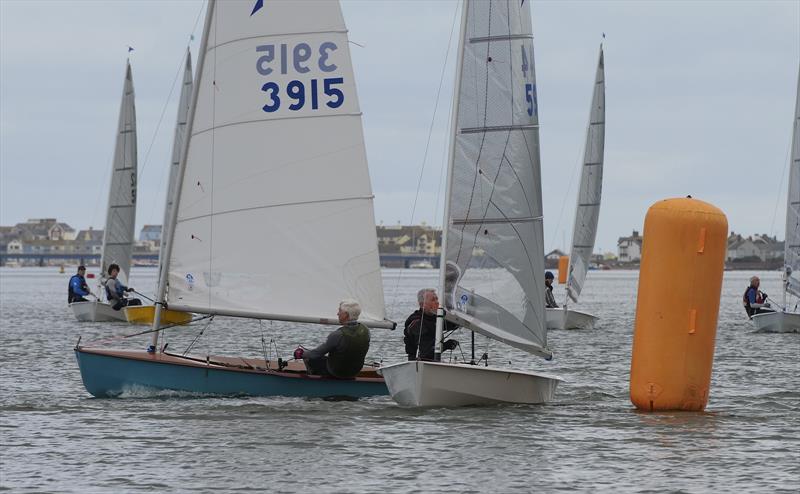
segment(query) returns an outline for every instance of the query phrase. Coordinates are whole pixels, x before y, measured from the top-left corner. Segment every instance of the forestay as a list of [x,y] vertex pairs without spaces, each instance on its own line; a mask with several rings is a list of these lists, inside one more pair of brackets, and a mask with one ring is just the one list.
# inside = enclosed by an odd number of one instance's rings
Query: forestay
[[126,66],[126,72],[121,103],[109,193],[109,198],[103,240],[103,247],[101,258],[102,276],[107,276],[109,264],[116,264],[120,266],[118,278],[123,284],[127,284],[130,272],[132,251],[135,232],[136,199],[137,187],[137,144],[135,98],[130,62]]
[[467,1],[463,35],[458,89],[454,118],[454,148],[451,154],[445,242],[447,270],[443,293],[448,318],[478,333],[527,351],[549,357],[544,319],[543,239],[537,104],[530,8],[528,3],[516,1]]
[[793,133],[792,152],[789,177],[785,242],[785,263],[788,274],[787,291],[800,298],[800,73],[799,73]]
[[175,199],[178,172],[180,168],[181,157],[184,147],[186,128],[192,93],[193,83],[191,52],[187,50],[178,108],[172,151],[172,157],[169,169],[169,177],[166,196],[164,216],[162,227],[162,240],[159,253],[159,266],[162,267],[162,261],[165,256],[166,246],[170,238],[172,210]]
[[605,127],[605,92],[603,50],[601,46],[594,86],[583,160],[581,177],[573,231],[566,290],[567,294],[573,301],[577,302],[585,281],[596,238],[602,191]]
[[370,184],[359,108],[344,22],[338,1],[301,2],[210,2],[188,128],[189,138],[177,201],[177,214],[169,263],[169,302],[172,309],[299,321],[327,322],[323,318],[335,319],[339,301],[348,297],[360,301],[363,321],[384,320],[383,296]]

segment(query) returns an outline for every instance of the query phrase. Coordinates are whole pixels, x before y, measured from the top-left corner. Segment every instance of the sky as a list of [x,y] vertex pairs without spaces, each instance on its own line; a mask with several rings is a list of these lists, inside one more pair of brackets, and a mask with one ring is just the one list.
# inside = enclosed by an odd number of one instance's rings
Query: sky
[[[580,165],[599,46],[604,41],[607,104],[604,182],[596,251],[616,251],[617,238],[641,230],[648,207],[661,199],[691,195],[723,209],[731,231],[784,236],[788,162],[800,56],[800,1],[532,1],[540,127],[545,249],[562,248],[570,241]],[[204,1],[0,1],[0,225],[12,225],[32,217],[56,217],[77,229],[103,227],[110,169],[126,58],[130,45],[137,107],[139,178],[137,227],[161,222],[178,92],[173,86],[188,43],[196,60]],[[441,225],[442,184],[454,72],[456,5],[455,1],[343,1],[342,6],[351,42],[351,52],[363,118],[377,224],[418,223]]]

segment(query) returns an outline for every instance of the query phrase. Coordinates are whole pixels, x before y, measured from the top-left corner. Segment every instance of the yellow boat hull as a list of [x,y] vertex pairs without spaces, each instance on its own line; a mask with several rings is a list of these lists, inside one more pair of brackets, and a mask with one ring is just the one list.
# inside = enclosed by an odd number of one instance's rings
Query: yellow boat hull
[[[123,309],[128,322],[131,324],[144,325],[152,325],[155,313],[155,306],[130,306]],[[187,312],[177,311],[167,309],[161,311],[161,317],[162,325],[186,324],[192,321],[192,314]]]

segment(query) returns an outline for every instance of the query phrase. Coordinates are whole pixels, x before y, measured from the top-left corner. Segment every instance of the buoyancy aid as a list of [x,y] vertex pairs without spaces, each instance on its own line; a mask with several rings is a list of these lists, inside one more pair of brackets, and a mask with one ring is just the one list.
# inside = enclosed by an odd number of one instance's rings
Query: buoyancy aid
[[342,337],[336,350],[329,353],[328,358],[328,369],[333,376],[344,378],[348,378],[356,376],[363,366],[365,358],[369,348],[370,340],[369,328],[360,323],[352,326],[348,325],[341,328]]

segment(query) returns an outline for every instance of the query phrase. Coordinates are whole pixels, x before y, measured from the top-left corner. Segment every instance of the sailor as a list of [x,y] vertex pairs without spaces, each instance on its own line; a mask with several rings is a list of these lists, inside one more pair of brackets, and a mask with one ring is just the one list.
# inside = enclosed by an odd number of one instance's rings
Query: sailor
[[81,302],[86,302],[89,301],[83,297],[90,295],[90,291],[85,279],[85,274],[86,270],[85,266],[81,265],[77,269],[77,273],[70,278],[68,286],[68,303]]
[[133,288],[126,287],[117,279],[120,269],[117,264],[111,264],[108,269],[109,278],[105,281],[106,294],[107,298],[113,309],[117,311],[126,306],[135,306],[142,305],[140,300],[136,298],[126,298],[126,292],[133,292]]
[[546,287],[545,294],[545,304],[546,308],[559,308],[559,306],[556,302],[555,298],[553,294],[553,286],[554,274],[550,271],[546,271],[545,276],[545,283]]
[[[439,300],[436,291],[431,288],[425,288],[418,291],[417,297],[419,308],[409,316],[405,322],[404,335],[405,350],[409,361],[418,360],[433,360],[435,355],[435,341],[437,312],[439,308]],[[459,343],[455,340],[447,340],[443,342],[443,351],[455,349]],[[445,321],[444,331],[451,332],[459,328],[459,326],[449,321]]]
[[750,277],[750,283],[743,296],[743,303],[749,319],[756,314],[768,312],[774,312],[770,309],[771,304],[766,301],[768,297],[767,294],[759,290],[760,280],[757,276]]
[[370,336],[369,329],[357,321],[361,313],[361,308],[358,302],[353,300],[344,300],[339,304],[338,319],[342,326],[329,334],[325,342],[311,350],[307,350],[301,346],[294,351],[294,358],[304,360],[308,374],[325,375],[346,379],[355,377],[363,368],[365,359],[370,343]]

